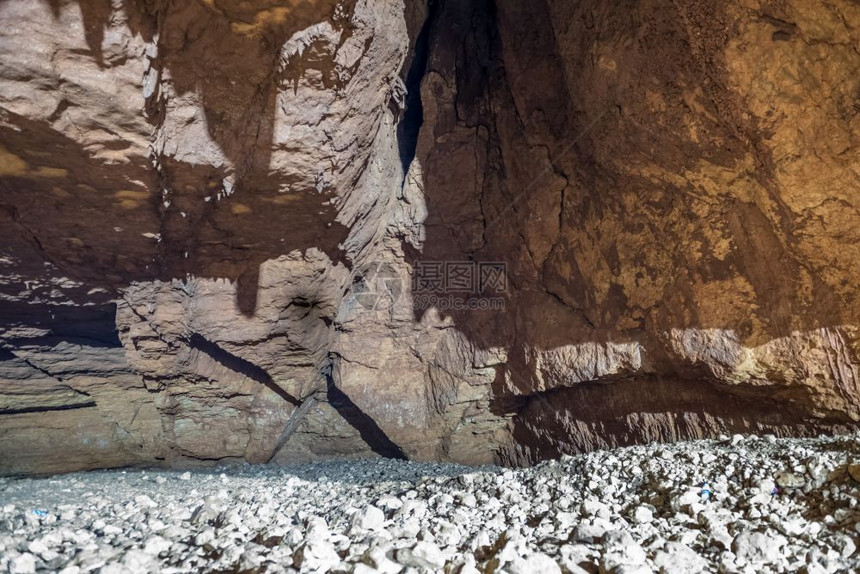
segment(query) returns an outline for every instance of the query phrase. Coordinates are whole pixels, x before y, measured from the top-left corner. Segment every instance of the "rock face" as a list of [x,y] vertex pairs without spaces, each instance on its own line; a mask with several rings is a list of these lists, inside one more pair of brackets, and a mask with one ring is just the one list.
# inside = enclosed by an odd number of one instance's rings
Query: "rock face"
[[0,336],[0,472],[35,473],[132,464],[187,464],[215,460],[267,461],[291,413],[312,394],[320,399],[275,458],[276,462],[352,454],[516,464],[597,447],[760,429],[782,435],[844,430],[860,419],[860,11],[855,2],[638,2],[535,0],[343,0],[49,1],[0,1]]

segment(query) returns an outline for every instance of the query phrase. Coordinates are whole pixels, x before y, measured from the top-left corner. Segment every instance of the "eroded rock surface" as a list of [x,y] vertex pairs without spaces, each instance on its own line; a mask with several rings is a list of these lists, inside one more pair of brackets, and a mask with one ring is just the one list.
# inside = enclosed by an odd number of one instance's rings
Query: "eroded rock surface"
[[[855,426],[860,406],[860,180],[860,8],[853,2],[640,3],[460,0],[120,1],[4,1],[0,3],[0,220],[0,458],[3,472],[45,472],[142,463],[188,464],[214,460],[267,461],[290,414],[310,395],[320,397],[276,461],[350,455],[522,464],[562,453],[643,441],[696,438],[745,429],[803,435]],[[503,309],[452,310],[451,297],[480,301],[487,293],[416,292],[412,280],[423,263],[504,262],[507,281]]]

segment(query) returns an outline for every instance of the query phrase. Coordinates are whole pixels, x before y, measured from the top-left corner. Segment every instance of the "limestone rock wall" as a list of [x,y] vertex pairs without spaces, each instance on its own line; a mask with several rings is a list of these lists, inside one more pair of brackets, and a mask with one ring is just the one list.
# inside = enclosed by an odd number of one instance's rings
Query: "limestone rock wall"
[[[3,473],[36,473],[133,464],[187,465],[229,460],[267,461],[290,414],[312,393],[321,398],[274,461],[337,456],[384,456],[517,464],[595,447],[753,430],[799,435],[847,429],[860,418],[860,147],[860,8],[853,2],[568,2],[560,0],[268,0],[264,2],[135,0],[2,1],[0,5],[0,467]],[[450,289],[416,293],[414,280],[422,264],[442,262],[502,262],[507,270],[503,309],[452,309]],[[485,294],[472,292],[457,300],[480,301]]]

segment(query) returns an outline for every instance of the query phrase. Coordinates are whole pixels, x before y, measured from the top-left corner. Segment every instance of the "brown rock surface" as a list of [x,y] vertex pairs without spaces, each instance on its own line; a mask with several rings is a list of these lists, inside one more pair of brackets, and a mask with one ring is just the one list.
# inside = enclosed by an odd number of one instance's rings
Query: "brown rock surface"
[[[336,0],[50,1],[0,0],[0,437],[0,471],[11,474],[158,462],[180,465],[216,460],[266,461],[291,412],[311,393],[327,389],[275,460],[374,455],[514,464],[600,446],[758,430],[790,435],[841,430],[857,424],[860,414],[860,11],[856,2],[568,2],[559,0]],[[415,293],[409,274],[434,261],[505,262],[508,282],[502,310],[453,310],[448,292]]]

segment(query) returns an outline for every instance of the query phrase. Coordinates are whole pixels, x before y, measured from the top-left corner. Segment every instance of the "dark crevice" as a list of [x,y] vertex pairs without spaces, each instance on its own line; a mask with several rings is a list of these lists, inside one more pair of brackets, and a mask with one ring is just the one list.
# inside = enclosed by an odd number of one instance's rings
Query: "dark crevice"
[[561,296],[549,288],[545,288],[544,291],[551,297],[559,303],[581,317],[586,324],[592,329],[594,329],[595,325],[591,319],[587,316],[586,310],[572,305],[569,303]]
[[[320,375],[325,379],[328,401],[333,408],[359,433],[361,437],[375,453],[387,458],[406,459],[402,449],[391,440],[371,417],[362,411],[335,383],[335,370],[333,361],[329,361],[320,371]],[[189,346],[205,353],[220,364],[233,371],[268,387],[288,402],[300,408],[303,416],[308,409],[301,409],[301,405],[312,406],[315,401],[314,397],[308,397],[301,401],[278,386],[263,368],[233,354],[195,332],[188,340]],[[279,450],[291,433],[285,429],[272,456]],[[301,420],[297,417],[296,424]],[[289,421],[286,428],[290,428]]]
[[[659,441],[694,440],[724,434],[751,432],[807,436],[822,432],[845,432],[852,423],[849,417],[837,412],[819,416],[812,415],[802,405],[810,401],[803,388],[776,392],[771,388],[738,388],[705,378],[668,378],[660,376],[629,376],[615,379],[603,379],[575,384],[508,399],[508,408],[514,405],[513,433],[517,444],[528,446],[528,460],[506,460],[507,454],[501,453],[504,464],[535,463],[544,459],[602,448],[616,448],[644,442]],[[643,416],[652,417],[652,424],[646,429],[634,429],[636,419]],[[576,433],[568,432],[572,425],[580,430]]]
[[[33,337],[11,337],[4,339],[5,343],[14,348],[26,346],[33,347],[53,348],[62,343],[66,343],[80,347],[99,348],[118,348],[120,345],[113,344],[113,341],[108,341],[103,338],[72,333],[66,333],[61,332],[51,332],[50,334]],[[110,336],[117,335],[114,331]]]
[[254,315],[257,305],[257,295],[259,287],[259,269],[253,266],[237,277],[236,285],[236,304],[238,308],[244,315],[249,317]]
[[52,406],[36,406],[17,409],[0,409],[0,415],[8,415],[34,413],[40,412],[59,411],[71,410],[96,406],[96,402],[94,400],[80,403]]
[[339,356],[335,355],[323,373],[326,379],[327,393],[329,403],[346,421],[358,431],[361,437],[374,453],[386,458],[406,460],[407,457],[401,448],[389,438],[372,417],[361,410],[343,391],[335,381],[335,377],[340,380]]
[[[357,431],[362,439],[374,453],[386,458],[406,460],[407,457],[401,448],[389,438],[372,417],[363,412],[343,391],[338,384],[340,380],[340,355],[330,352],[317,371],[324,384],[326,398],[331,407],[335,409],[341,417]],[[272,460],[285,445],[310,411],[322,398],[321,393],[323,389],[321,384],[314,392],[304,398],[299,406],[291,415],[284,429],[278,439],[268,460]]]
[[[0,360],[12,360],[17,359],[32,369],[49,378],[60,382],[64,382],[62,378],[33,362],[27,358],[16,354],[12,351],[4,348],[0,348]],[[88,396],[88,394],[76,390],[69,387],[69,389],[79,393],[80,394]]]
[[99,305],[80,306],[8,301],[0,301],[0,328],[8,328],[20,326],[34,327],[49,333],[33,337],[22,337],[6,338],[8,344],[43,344],[52,346],[63,341],[90,347],[117,348],[122,347],[115,324],[116,304],[112,302]]
[[187,340],[190,347],[205,353],[217,362],[230,370],[266,386],[286,401],[296,406],[300,404],[299,400],[280,387],[263,368],[231,353],[200,335],[195,333]]
[[405,110],[397,128],[397,135],[399,152],[404,174],[404,179],[416,154],[419,134],[424,120],[423,102],[421,96],[421,84],[426,73],[429,56],[430,39],[434,25],[440,11],[441,0],[429,0],[428,15],[416,41],[414,58],[406,77],[405,82],[407,93],[405,101]]

